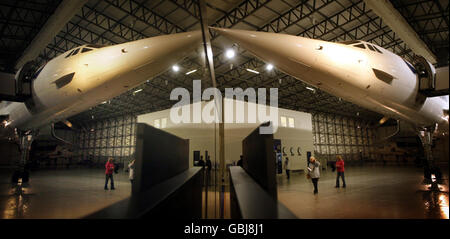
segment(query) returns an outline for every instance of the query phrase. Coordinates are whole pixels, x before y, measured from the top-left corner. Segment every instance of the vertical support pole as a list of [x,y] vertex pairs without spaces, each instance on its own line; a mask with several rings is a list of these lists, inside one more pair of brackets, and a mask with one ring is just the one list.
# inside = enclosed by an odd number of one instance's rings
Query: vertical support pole
[[419,137],[423,146],[426,159],[426,161],[424,164],[424,183],[428,184],[432,182],[431,173],[432,175],[432,170],[434,167],[434,165],[431,145],[432,147],[432,134],[430,130],[429,129],[425,129],[425,130],[419,132]]
[[[214,88],[217,88],[217,83],[215,77],[214,67],[210,37],[206,15],[206,5],[205,0],[199,0],[198,3],[200,19],[202,34],[205,56],[206,56],[206,69],[209,70],[211,81]],[[219,115],[219,151],[219,158],[220,178],[220,182],[219,186],[223,189],[224,186],[225,169],[224,146],[224,126],[223,103],[223,98],[221,103],[217,101],[218,97],[219,96],[215,95],[215,103],[216,109],[221,109],[221,112],[216,111]],[[221,202],[220,208],[223,209],[223,203]],[[223,198],[223,191],[222,189],[221,195]],[[221,213],[221,218],[223,218],[223,214]],[[222,104],[220,108],[218,104]],[[222,212],[224,210],[219,210]],[[214,153],[217,155],[217,152]]]
[[220,158],[221,178],[221,193],[220,214],[220,218],[223,219],[224,217],[224,201],[225,181],[225,173],[226,168],[225,163],[224,134],[224,97],[222,97],[221,117],[219,130],[219,134],[220,150],[219,149],[220,154]]

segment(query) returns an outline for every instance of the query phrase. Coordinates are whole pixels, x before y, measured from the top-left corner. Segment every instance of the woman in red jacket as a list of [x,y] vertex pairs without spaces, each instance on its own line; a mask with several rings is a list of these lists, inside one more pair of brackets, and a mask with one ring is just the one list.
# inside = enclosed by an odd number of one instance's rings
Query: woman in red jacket
[[344,174],[344,162],[341,156],[339,155],[338,154],[336,163],[337,173],[336,184],[336,188],[339,188],[339,177],[341,177],[343,182],[343,188],[347,187],[346,186]]
[[108,186],[108,180],[111,179],[111,190],[115,190],[114,186],[114,182],[113,177],[114,167],[113,158],[109,158],[105,166],[106,170],[105,171],[106,178],[105,185],[104,189],[107,190],[108,190],[107,184]]

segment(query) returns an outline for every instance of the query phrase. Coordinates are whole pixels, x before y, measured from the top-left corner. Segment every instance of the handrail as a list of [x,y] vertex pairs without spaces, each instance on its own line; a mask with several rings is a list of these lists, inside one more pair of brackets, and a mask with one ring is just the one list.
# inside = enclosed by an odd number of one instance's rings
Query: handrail
[[230,177],[231,187],[230,192],[231,216],[232,218],[255,219],[296,219],[297,217],[288,209],[282,204],[272,197],[252,178],[248,175],[242,167],[238,166],[230,167]]
[[[137,193],[112,205],[86,216],[85,219],[104,219],[108,218],[121,219],[129,219],[147,217],[170,217],[174,215],[183,216],[189,218],[201,219],[201,209],[202,171],[200,167],[193,167],[171,178],[153,186],[149,189],[141,193]],[[182,191],[189,191],[189,195],[195,195],[192,198],[184,198],[185,193]],[[173,207],[171,202],[174,198],[178,198],[177,202],[177,206]],[[177,212],[170,212],[181,208],[183,211],[182,215]],[[187,188],[190,184],[194,188]]]

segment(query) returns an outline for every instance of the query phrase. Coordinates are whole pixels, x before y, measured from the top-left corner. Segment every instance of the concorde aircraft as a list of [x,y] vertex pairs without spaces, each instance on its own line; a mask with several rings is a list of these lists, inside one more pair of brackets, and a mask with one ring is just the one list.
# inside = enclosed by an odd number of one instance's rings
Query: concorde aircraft
[[402,119],[414,125],[419,133],[425,148],[431,149],[431,132],[436,132],[436,128],[448,132],[448,97],[426,97],[419,92],[419,81],[428,76],[435,77],[436,71],[433,66],[423,58],[419,58],[421,69],[417,69],[410,63],[399,56],[381,47],[368,42],[361,41],[331,42],[284,34],[215,28],[211,28],[237,44],[264,61],[272,64],[285,73],[331,94],[366,108],[382,114],[387,118]]
[[[8,102],[3,103],[4,107],[0,109],[0,115],[9,116],[2,124],[25,131],[35,129],[52,122],[62,121],[74,115],[121,94],[139,85],[165,71],[171,66],[187,56],[201,41],[201,31],[196,31],[148,38],[126,43],[109,46],[86,45],[80,46],[61,54],[48,62],[37,70],[33,75],[32,88],[32,97],[24,103]],[[16,76],[20,75],[20,69]]]
[[[159,36],[110,46],[82,45],[59,55],[42,66],[35,71],[27,72],[32,84],[31,92],[32,96],[23,103],[15,102],[0,102],[0,115],[3,119],[0,126],[1,130],[14,129],[23,138],[29,138],[43,126],[60,121],[64,121],[69,117],[81,112],[121,94],[137,86],[167,70],[171,66],[181,60],[201,44],[201,31],[190,32]],[[26,63],[16,74],[16,79],[24,76],[24,71],[31,71]],[[21,147],[25,149],[24,139],[21,139]]]

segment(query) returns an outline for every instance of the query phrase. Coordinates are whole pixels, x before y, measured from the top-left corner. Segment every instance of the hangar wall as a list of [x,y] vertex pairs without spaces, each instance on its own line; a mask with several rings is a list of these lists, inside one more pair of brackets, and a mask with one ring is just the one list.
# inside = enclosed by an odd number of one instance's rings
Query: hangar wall
[[102,120],[85,124],[78,134],[78,142],[77,155],[81,160],[85,160],[91,157],[94,163],[102,164],[106,161],[107,157],[111,157],[115,158],[116,162],[127,162],[133,154],[135,149],[135,139],[136,117],[132,115],[129,115],[120,117]]
[[[189,160],[189,165],[193,166],[193,158],[194,151],[200,151],[200,154],[205,158],[206,150],[210,156],[214,166],[215,157],[218,165],[219,155],[214,154],[215,150],[214,145],[218,148],[218,140],[215,141],[215,137],[218,137],[218,128],[215,136],[215,125],[211,123],[191,123],[175,124],[170,119],[170,109],[137,116],[137,122],[151,125],[183,138],[190,139]],[[278,131],[274,135],[274,139],[280,139],[282,146],[286,148],[287,155],[290,159],[290,166],[292,170],[306,168],[306,151],[314,152],[312,133],[311,114],[307,113],[283,109],[279,109],[278,116],[279,121],[283,116],[286,120],[293,119],[293,126],[288,123],[284,126],[279,123]],[[244,123],[225,123],[225,160],[226,164],[232,164],[238,161],[242,152],[242,140],[261,124],[259,123],[248,123],[248,115],[245,114]],[[248,103],[245,101],[243,110],[248,113]],[[294,153],[292,154],[288,151],[292,146]],[[203,109],[207,102],[202,102]],[[297,148],[300,148],[301,154],[298,153]],[[192,105],[190,107],[192,113]]]
[[369,122],[353,118],[336,115],[321,113],[315,113],[312,118],[313,126],[314,147],[317,154],[321,157],[328,160],[334,161],[336,155],[342,155],[345,160],[360,160],[361,156],[360,152],[362,153],[362,157],[368,159],[375,159],[375,148],[374,144],[376,132],[372,128],[368,128]]

